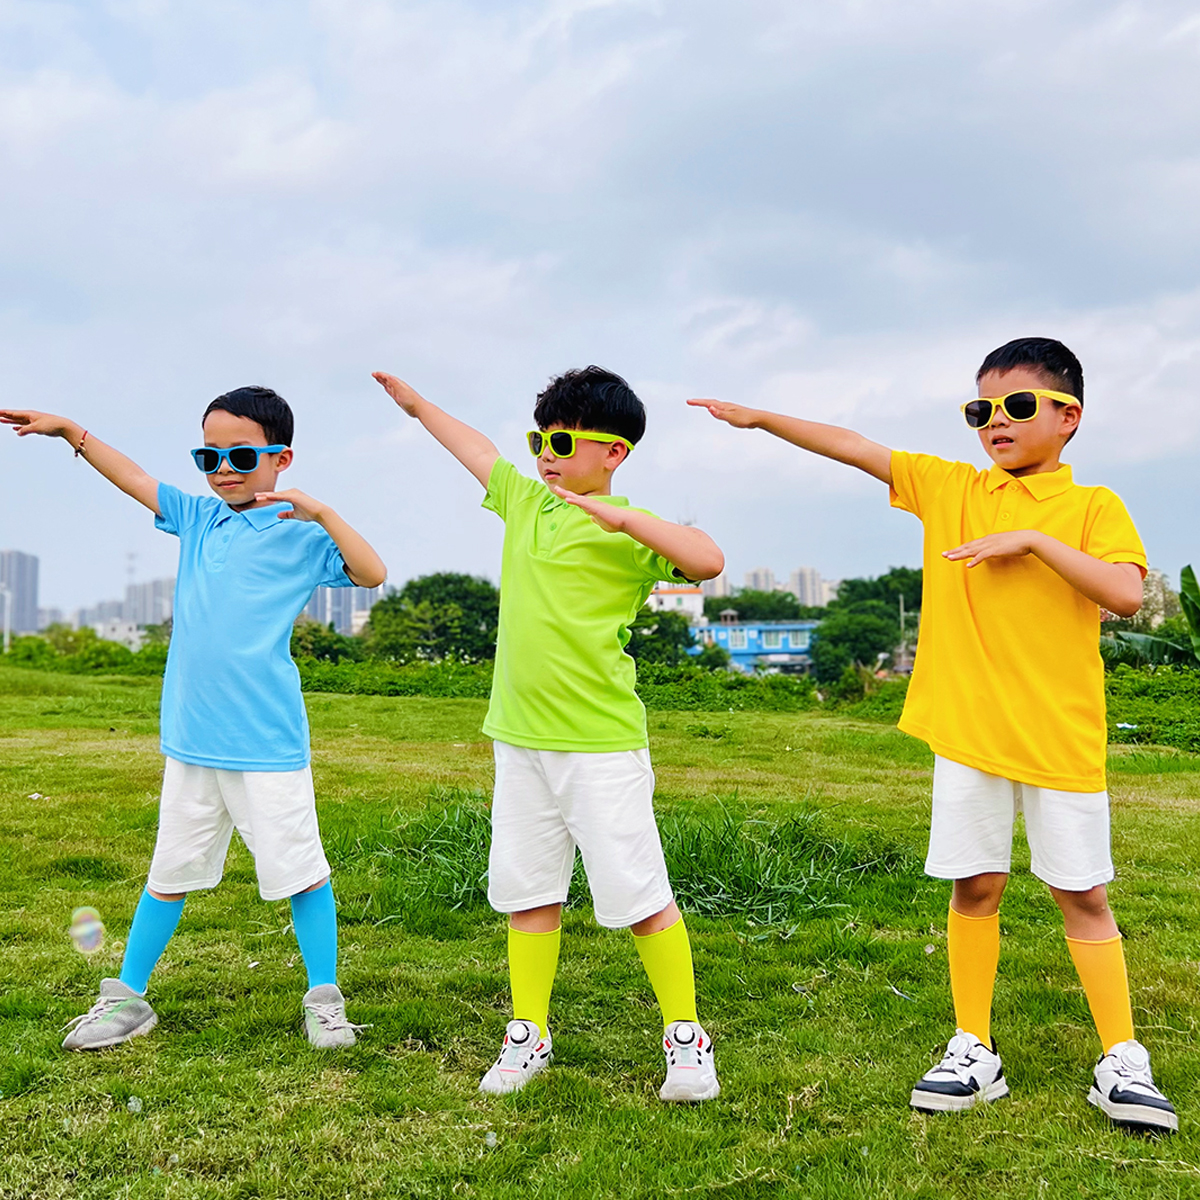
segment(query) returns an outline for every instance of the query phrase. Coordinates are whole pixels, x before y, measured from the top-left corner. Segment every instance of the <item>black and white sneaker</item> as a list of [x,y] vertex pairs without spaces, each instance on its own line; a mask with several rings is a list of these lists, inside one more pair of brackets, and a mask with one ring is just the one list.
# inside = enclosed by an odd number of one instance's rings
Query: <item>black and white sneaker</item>
[[910,1102],[912,1108],[928,1112],[946,1112],[967,1110],[976,1104],[1001,1098],[1009,1093],[1000,1058],[993,1042],[990,1049],[973,1035],[960,1029],[950,1041],[941,1062],[926,1073],[912,1091]]
[[1116,1124],[1140,1131],[1178,1131],[1178,1118],[1173,1106],[1154,1084],[1148,1051],[1136,1040],[1131,1039],[1115,1046],[1099,1060],[1094,1070],[1094,1079],[1087,1098],[1089,1103],[1101,1110]]

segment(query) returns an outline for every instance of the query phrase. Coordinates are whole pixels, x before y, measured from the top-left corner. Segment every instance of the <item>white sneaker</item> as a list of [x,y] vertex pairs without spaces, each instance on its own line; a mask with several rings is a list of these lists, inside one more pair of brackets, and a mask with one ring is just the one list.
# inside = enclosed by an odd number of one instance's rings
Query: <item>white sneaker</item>
[[1115,1046],[1099,1060],[1094,1070],[1094,1079],[1087,1098],[1089,1103],[1102,1110],[1114,1123],[1140,1130],[1164,1130],[1174,1132],[1178,1130],[1178,1118],[1173,1106],[1154,1085],[1148,1051],[1136,1040],[1131,1039]]
[[1009,1090],[1003,1074],[1002,1064],[993,1040],[991,1049],[984,1045],[977,1037],[960,1029],[950,1041],[940,1063],[926,1072],[911,1093],[910,1105],[915,1109],[928,1112],[962,1111],[976,1104],[991,1101],[1008,1095]]
[[506,1094],[520,1089],[548,1065],[552,1057],[552,1041],[549,1031],[543,1035],[535,1023],[515,1018],[507,1026],[503,1044],[498,1058],[479,1083],[479,1092],[496,1095]]
[[715,1098],[721,1090],[716,1072],[711,1038],[697,1022],[677,1021],[667,1026],[663,1036],[663,1048],[666,1059],[667,1076],[659,1094],[663,1101],[696,1102]]
[[338,1048],[352,1046],[356,1041],[356,1032],[367,1027],[350,1023],[346,1016],[344,997],[335,984],[323,984],[309,989],[302,1001],[306,1034],[311,1045],[316,1048]]

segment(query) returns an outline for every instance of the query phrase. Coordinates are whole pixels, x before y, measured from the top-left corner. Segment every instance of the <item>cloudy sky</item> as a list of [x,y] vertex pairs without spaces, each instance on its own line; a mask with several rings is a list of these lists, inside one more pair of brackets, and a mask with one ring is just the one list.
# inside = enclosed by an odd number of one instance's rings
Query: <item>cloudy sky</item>
[[[1200,3],[1088,0],[536,0],[512,5],[496,0],[256,0],[0,0],[0,402],[66,412],[170,483],[205,490],[186,452],[199,442],[198,417],[211,396],[251,381],[276,387],[297,410],[297,461],[287,481],[329,501],[379,546],[396,582],[438,568],[497,574],[501,531],[473,480],[393,407],[368,374],[386,368],[491,435],[527,471],[522,439],[535,394],[555,372],[594,361],[624,373],[649,405],[649,434],[620,476],[634,502],[705,527],[724,545],[735,582],[747,568],[810,565],[835,578],[920,562],[920,526],[888,508],[881,485],[753,433],[737,433],[682,405],[688,395],[713,395],[850,425],[887,444],[983,462],[958,412],[984,353],[1016,335],[1060,336],[1082,357],[1088,381],[1087,418],[1069,456],[1079,482],[1109,484],[1127,500],[1156,565],[1172,573],[1200,556],[1200,405]],[[41,603],[69,608],[121,593],[131,561],[138,579],[173,573],[175,543],[58,442],[0,436],[0,544],[41,556]]]

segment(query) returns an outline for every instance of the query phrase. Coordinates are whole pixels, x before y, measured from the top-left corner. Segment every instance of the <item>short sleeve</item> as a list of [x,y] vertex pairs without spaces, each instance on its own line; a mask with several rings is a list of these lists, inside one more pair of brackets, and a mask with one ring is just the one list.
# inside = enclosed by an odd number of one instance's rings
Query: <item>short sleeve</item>
[[890,502],[891,506],[911,513],[923,520],[925,506],[928,499],[938,494],[953,477],[964,472],[975,475],[975,469],[968,464],[952,462],[933,456],[893,450],[891,458],[891,473]]
[[[647,582],[656,583],[660,581],[673,582],[695,582],[689,579],[665,557],[632,538],[627,538],[631,545],[631,554],[635,567]],[[655,515],[644,509],[636,510]]]
[[309,554],[309,565],[314,587],[351,587],[356,586],[347,573],[345,561],[341,551],[331,537],[322,529],[315,532],[319,535],[312,538]]
[[175,536],[181,536],[186,530],[204,521],[207,510],[213,505],[220,505],[221,501],[213,497],[202,497],[183,492],[171,485],[159,482],[157,497],[159,513],[155,518],[155,528]]
[[503,520],[507,520],[512,507],[523,499],[533,498],[542,499],[546,486],[539,480],[533,480],[519,472],[512,463],[499,456],[492,469],[482,507],[496,513]]
[[1088,516],[1082,548],[1087,554],[1107,563],[1131,563],[1139,567],[1144,578],[1147,572],[1147,559],[1141,539],[1125,506],[1118,496],[1106,488],[1097,488]]

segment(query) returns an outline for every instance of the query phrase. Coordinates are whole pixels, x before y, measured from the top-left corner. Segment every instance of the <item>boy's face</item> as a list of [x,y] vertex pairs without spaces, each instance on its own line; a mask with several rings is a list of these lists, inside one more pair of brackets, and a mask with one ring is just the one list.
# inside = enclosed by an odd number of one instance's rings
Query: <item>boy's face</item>
[[[227,459],[223,459],[217,471],[205,476],[212,490],[233,509],[240,510],[257,506],[255,493],[274,491],[278,474],[289,466],[294,452],[289,448],[281,452],[259,455],[257,469],[247,474],[239,474],[233,471]],[[205,419],[203,425],[204,445],[220,449],[242,446],[265,446],[270,444],[261,426],[256,421],[215,409]]]
[[[580,495],[610,495],[612,473],[629,453],[625,444],[596,442],[576,438],[575,453],[566,459],[554,455],[547,438],[537,459],[537,466],[540,477],[546,484],[558,486]],[[548,434],[556,430],[569,427],[560,424],[544,427],[543,432]]]
[[[1044,398],[1035,417],[1031,421],[1013,422],[997,406],[989,424],[977,431],[982,446],[989,457],[1009,473],[1017,476],[1057,469],[1059,457],[1068,437],[1077,428],[1082,415],[1079,406],[1058,404]],[[978,394],[981,398],[997,399],[1018,390],[1060,390],[1034,368],[1018,367],[1004,372],[988,372],[979,379]]]

